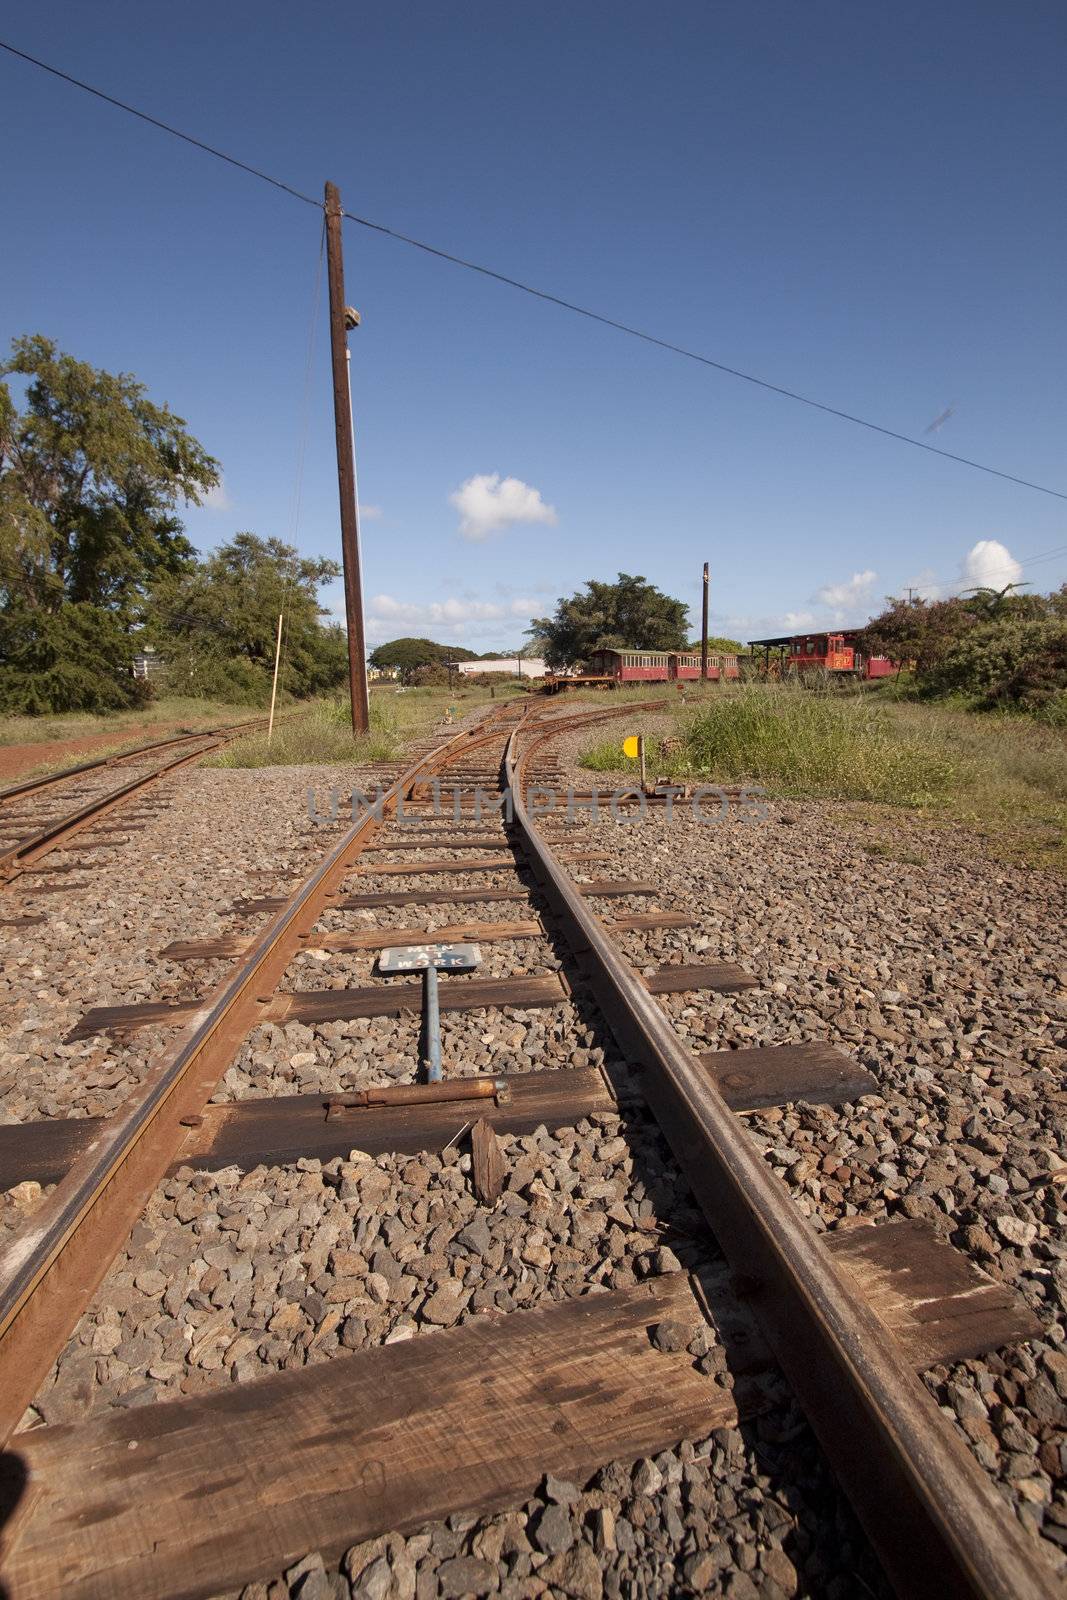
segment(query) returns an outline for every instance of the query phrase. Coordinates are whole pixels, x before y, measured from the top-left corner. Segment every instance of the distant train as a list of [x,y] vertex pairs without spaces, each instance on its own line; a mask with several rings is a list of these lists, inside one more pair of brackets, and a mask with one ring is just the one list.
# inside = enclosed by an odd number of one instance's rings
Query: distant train
[[[543,684],[547,692],[556,692],[567,687],[580,685],[605,686],[667,682],[699,681],[701,677],[701,653],[603,649],[592,654],[585,671],[579,673],[547,674]],[[740,675],[737,655],[717,652],[708,656],[708,681],[737,679]]]
[[837,631],[748,641],[759,669],[765,674],[775,676],[791,673],[801,674],[814,670],[857,677],[866,680],[889,676],[897,670],[897,663],[884,656],[866,656],[857,644],[860,630]]

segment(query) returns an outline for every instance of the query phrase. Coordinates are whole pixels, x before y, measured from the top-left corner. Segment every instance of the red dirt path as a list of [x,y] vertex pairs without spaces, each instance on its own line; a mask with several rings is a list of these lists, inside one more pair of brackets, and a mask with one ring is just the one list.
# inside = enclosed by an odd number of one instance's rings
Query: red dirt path
[[127,728],[113,732],[62,740],[33,743],[0,745],[0,786],[17,782],[23,775],[45,763],[62,762],[67,765],[73,765],[109,748],[138,746],[184,727],[181,722],[151,722],[140,728]]

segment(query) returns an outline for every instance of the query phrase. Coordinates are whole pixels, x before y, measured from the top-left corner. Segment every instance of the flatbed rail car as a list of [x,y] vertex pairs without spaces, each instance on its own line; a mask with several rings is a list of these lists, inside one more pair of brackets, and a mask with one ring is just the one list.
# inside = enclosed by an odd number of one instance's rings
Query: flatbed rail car
[[897,663],[884,656],[868,656],[858,647],[859,629],[814,633],[748,641],[763,675],[779,676],[791,672],[800,674],[816,670],[856,677],[868,681],[892,675],[897,669]]
[[[569,687],[585,685],[614,687],[621,684],[632,684],[699,681],[701,677],[701,657],[699,652],[669,652],[605,649],[591,654],[585,671],[574,674],[546,674],[545,691],[553,693]],[[716,652],[708,656],[708,681],[733,680],[740,676],[737,655]]]

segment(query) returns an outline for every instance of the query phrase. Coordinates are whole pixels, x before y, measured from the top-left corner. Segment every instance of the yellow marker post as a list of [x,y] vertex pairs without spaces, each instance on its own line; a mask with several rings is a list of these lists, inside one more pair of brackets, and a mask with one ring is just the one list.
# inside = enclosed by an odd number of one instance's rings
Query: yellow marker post
[[642,792],[646,791],[646,778],[644,740],[643,735],[630,735],[624,741],[622,747],[624,755],[629,759],[640,759],[640,783]]

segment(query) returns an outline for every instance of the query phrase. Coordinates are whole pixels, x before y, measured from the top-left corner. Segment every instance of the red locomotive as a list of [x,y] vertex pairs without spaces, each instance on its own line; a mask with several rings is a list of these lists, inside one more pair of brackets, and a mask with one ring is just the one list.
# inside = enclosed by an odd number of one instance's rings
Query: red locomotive
[[846,630],[748,641],[752,652],[764,651],[759,665],[765,674],[777,676],[790,672],[802,673],[816,669],[838,674],[845,674],[868,680],[889,676],[896,671],[897,664],[885,656],[865,656],[856,644],[860,630]]

